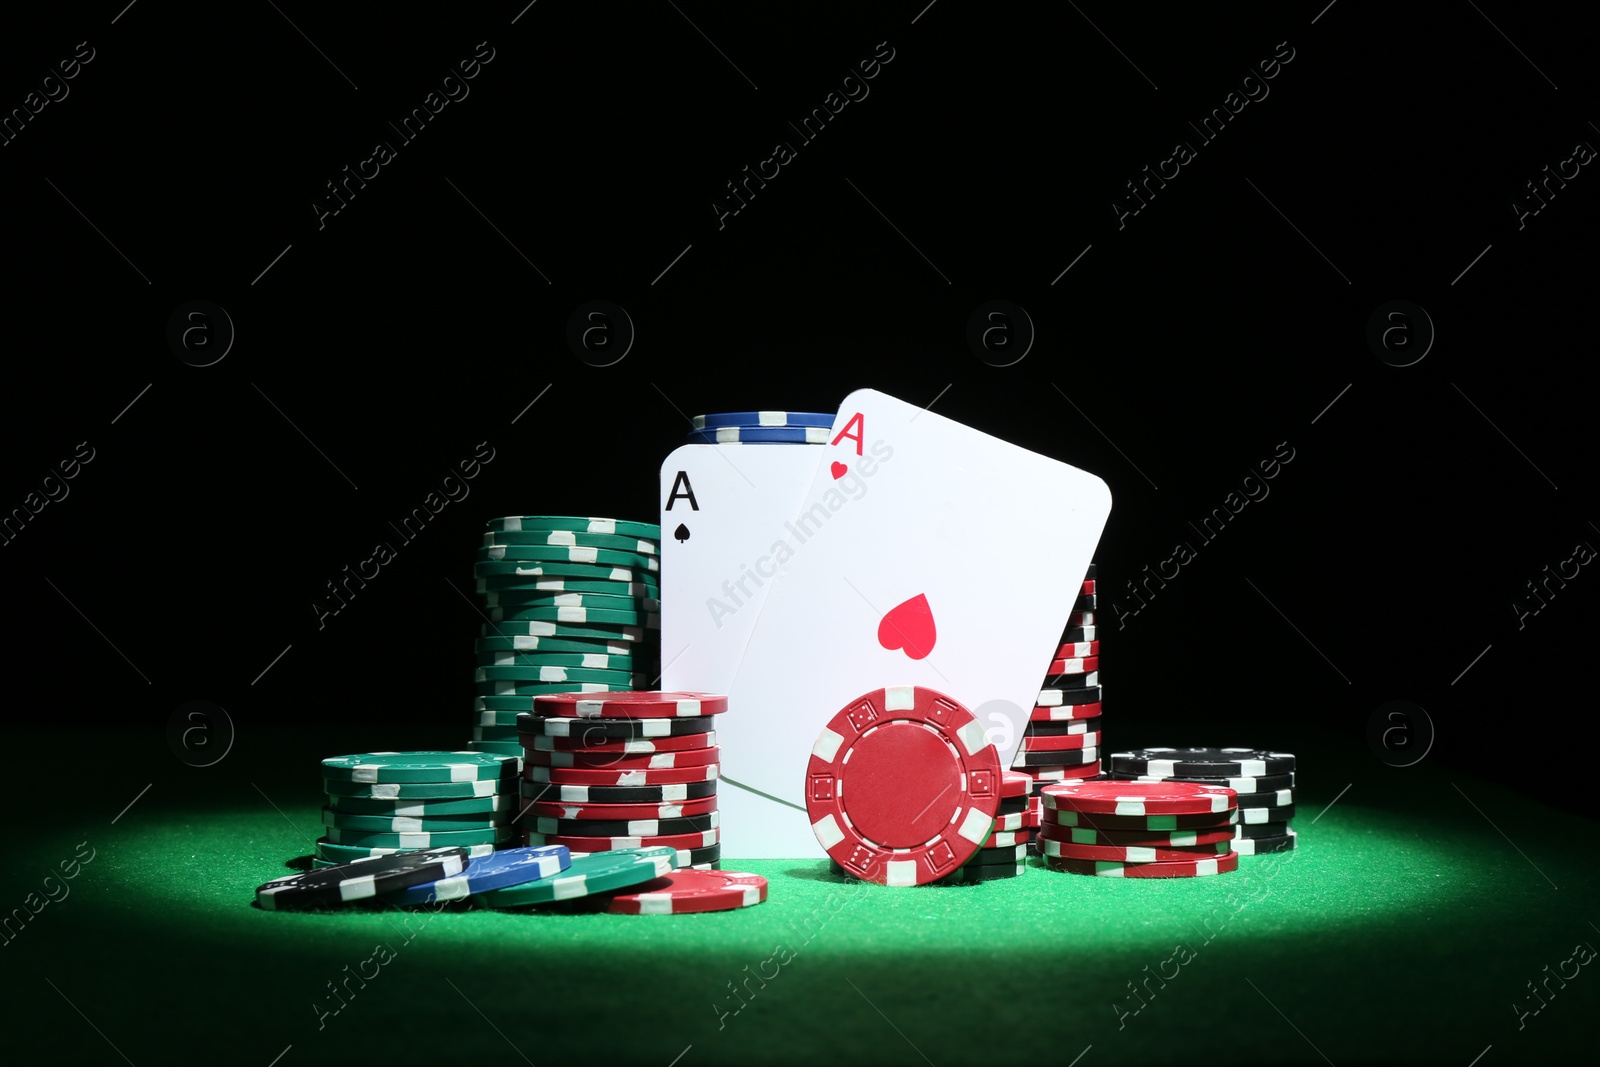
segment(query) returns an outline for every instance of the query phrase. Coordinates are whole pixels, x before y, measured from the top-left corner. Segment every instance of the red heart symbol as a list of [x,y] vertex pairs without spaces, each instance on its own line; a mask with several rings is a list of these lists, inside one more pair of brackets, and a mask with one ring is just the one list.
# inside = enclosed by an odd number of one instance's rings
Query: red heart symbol
[[831,465],[830,470],[832,477],[836,480],[844,476],[848,471],[848,467],[843,463],[834,460]]
[[926,595],[920,594],[903,602],[884,615],[880,623],[877,635],[879,643],[889,651],[902,649],[911,660],[921,660],[932,651],[937,640],[936,626]]

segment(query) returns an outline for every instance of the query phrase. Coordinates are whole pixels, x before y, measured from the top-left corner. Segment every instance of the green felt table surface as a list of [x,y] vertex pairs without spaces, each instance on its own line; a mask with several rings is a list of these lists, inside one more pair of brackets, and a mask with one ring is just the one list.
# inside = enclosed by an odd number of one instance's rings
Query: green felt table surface
[[[0,952],[6,1018],[57,1063],[617,1063],[666,1064],[1259,1063],[1527,1063],[1590,1054],[1600,972],[1573,959],[1576,945],[1600,945],[1595,822],[1540,805],[1483,776],[1302,759],[1296,853],[1243,859],[1238,873],[1203,879],[1140,881],[1063,875],[1032,866],[1024,877],[975,885],[885,889],[836,878],[823,859],[724,862],[770,879],[770,901],[738,912],[641,918],[572,910],[273,913],[253,906],[253,889],[305,855],[319,830],[317,756],[360,749],[331,730],[288,737],[241,737],[238,751],[213,768],[182,767],[146,732],[99,731],[30,735],[9,747],[6,813],[14,830],[0,882],[0,908],[11,917]],[[47,878],[63,860],[93,852],[69,882]]]

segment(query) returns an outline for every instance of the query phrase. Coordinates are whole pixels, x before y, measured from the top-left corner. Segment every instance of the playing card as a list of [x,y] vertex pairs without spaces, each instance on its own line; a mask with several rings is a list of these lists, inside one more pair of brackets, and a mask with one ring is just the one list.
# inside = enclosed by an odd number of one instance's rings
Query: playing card
[[[681,446],[669,455],[661,467],[661,596],[662,688],[671,691],[728,693],[774,577],[792,553],[787,527],[810,488],[823,448],[809,445],[692,445]],[[730,845],[769,835],[782,855],[806,855],[813,839],[805,813],[744,789],[741,774],[766,757],[760,729],[753,729],[735,746],[721,746],[722,777],[718,789],[722,831]],[[740,710],[731,706],[717,726],[731,717]]]
[[[960,701],[990,726],[1002,766],[1008,766],[1110,511],[1110,491],[1100,478],[873,390],[853,392],[841,407],[813,482],[786,532],[790,555],[771,585],[730,692],[730,715],[718,727],[720,744],[746,758],[738,776],[747,787],[802,808],[806,762],[819,730],[846,703],[866,692],[898,683],[932,687]],[[753,856],[793,855],[771,851],[771,841],[740,839],[740,853]],[[813,839],[806,855],[821,852]]]

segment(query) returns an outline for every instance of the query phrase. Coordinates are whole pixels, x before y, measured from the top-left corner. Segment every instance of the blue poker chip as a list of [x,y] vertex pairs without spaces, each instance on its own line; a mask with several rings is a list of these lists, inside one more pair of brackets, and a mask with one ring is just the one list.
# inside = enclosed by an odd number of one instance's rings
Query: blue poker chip
[[777,411],[748,411],[693,416],[693,429],[699,430],[729,427],[807,427],[831,428],[834,418],[832,414],[822,413]]
[[463,872],[455,876],[417,885],[383,896],[383,902],[398,905],[421,905],[441,901],[458,900],[472,895],[515,886],[555,876],[570,867],[571,857],[567,847],[557,845],[507,848],[472,860]]
[[803,426],[792,427],[738,426],[711,428],[691,431],[688,436],[688,444],[827,444],[831,430],[830,425],[817,427]]

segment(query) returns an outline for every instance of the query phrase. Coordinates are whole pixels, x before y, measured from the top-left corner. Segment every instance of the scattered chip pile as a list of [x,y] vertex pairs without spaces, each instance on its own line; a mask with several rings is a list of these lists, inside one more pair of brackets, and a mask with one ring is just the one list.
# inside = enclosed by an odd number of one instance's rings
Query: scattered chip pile
[[834,418],[833,414],[777,411],[747,411],[693,416],[693,428],[687,437],[690,444],[799,444],[821,445],[827,443]]
[[1050,871],[1107,877],[1147,878],[1196,877],[1236,871],[1240,854],[1233,849],[1233,834],[1239,818],[1235,791],[1225,787],[1188,782],[1096,781],[1049,786],[1042,794],[1043,812],[1039,845],[1045,867]]
[[327,805],[322,809],[323,835],[315,844],[314,866],[321,867],[416,850],[458,846],[465,858],[483,857],[511,841],[517,801],[515,757],[483,752],[418,751],[414,752],[376,752],[333,757],[321,761]]
[[475,562],[475,585],[486,619],[476,645],[474,720],[471,747],[476,751],[514,756],[521,755],[516,716],[531,709],[534,697],[567,692],[598,693],[638,689],[652,685],[659,672],[659,525],[604,518],[561,516],[510,516],[490,520]]
[[562,845],[577,855],[629,848],[668,848],[679,869],[714,869],[720,865],[721,843],[716,793],[720,753],[713,728],[714,716],[727,711],[727,697],[718,694],[635,691],[593,694],[567,693],[533,697],[531,711],[518,716],[517,727],[523,758],[520,816],[516,819],[523,845]]
[[1097,624],[1096,564],[1091,563],[1071,612],[1059,646],[1045,678],[1011,768],[1029,775],[1034,820],[1040,819],[1039,794],[1047,785],[1096,779],[1101,773],[1101,697]]
[[1245,857],[1294,850],[1297,835],[1288,825],[1294,815],[1296,759],[1293,754],[1243,748],[1148,748],[1135,751],[1115,753],[1111,756],[1112,778],[1147,782],[1178,781],[1228,787],[1236,792],[1240,818],[1234,829],[1233,849]]

